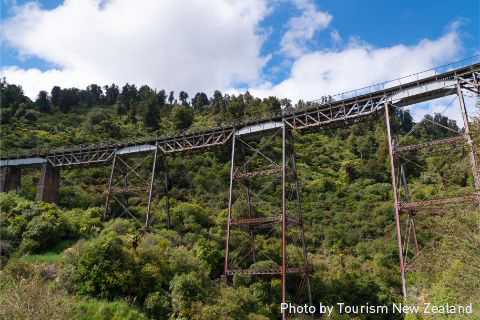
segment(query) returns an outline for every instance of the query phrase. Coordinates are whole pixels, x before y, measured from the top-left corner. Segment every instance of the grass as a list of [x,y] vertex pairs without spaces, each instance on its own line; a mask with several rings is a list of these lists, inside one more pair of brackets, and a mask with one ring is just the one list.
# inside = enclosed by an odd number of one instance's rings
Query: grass
[[20,260],[30,263],[34,263],[38,262],[45,263],[55,263],[59,261],[64,250],[72,246],[77,240],[64,240],[59,242],[54,246],[47,251],[43,253],[39,254],[25,255]]

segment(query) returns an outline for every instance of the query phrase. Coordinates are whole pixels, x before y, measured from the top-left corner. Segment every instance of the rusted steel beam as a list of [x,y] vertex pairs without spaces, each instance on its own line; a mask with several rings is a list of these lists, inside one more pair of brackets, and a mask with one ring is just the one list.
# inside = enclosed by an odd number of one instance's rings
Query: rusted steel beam
[[396,181],[395,166],[394,150],[393,145],[393,137],[390,124],[390,119],[389,106],[386,102],[384,106],[385,112],[385,116],[386,122],[388,143],[389,151],[390,165],[390,169],[392,184],[392,188],[394,200],[394,206],[396,227],[397,239],[399,254],[401,276],[402,286],[402,293],[405,300],[407,295],[406,288],[405,269],[404,262],[402,240],[400,224],[400,209],[398,195],[398,189]]
[[[281,275],[282,273],[282,268],[273,268],[271,269],[236,269],[228,270],[228,275],[240,274],[245,275]],[[290,267],[292,268],[287,268],[285,269],[285,273],[303,273],[305,272],[305,268],[301,267]]]
[[[150,188],[150,187],[146,185],[144,186],[137,186],[117,187],[112,187],[111,189],[111,193],[120,194],[147,193],[149,192]],[[153,186],[152,190],[152,194],[159,194],[159,193],[163,194],[162,190],[158,189],[157,187]]]
[[[285,124],[282,128],[282,255],[281,253],[282,259],[281,271],[282,281],[282,303],[286,303],[286,286],[287,260],[286,243],[287,221],[286,217],[287,213],[286,196],[286,141],[286,128]],[[282,318],[285,319],[286,313],[282,313]]]
[[[400,171],[401,183],[404,189],[407,204],[411,202],[410,198],[410,194],[407,181],[406,178],[404,165],[402,163],[400,166]],[[415,213],[413,209],[408,212],[409,218],[412,224],[411,229],[412,227],[412,233],[415,246],[417,255],[419,251],[419,247],[416,232],[415,217]]]
[[398,147],[394,148],[394,154],[396,154],[414,150],[417,150],[425,148],[433,148],[438,146],[456,144],[459,142],[465,143],[466,141],[465,136],[463,135],[458,135],[453,137],[442,139],[416,144],[408,145],[409,146]]
[[[232,225],[239,226],[245,226],[254,225],[267,224],[269,223],[282,221],[282,215],[278,215],[276,216],[264,217],[256,218],[240,219],[236,220],[232,220],[230,224]],[[291,218],[287,218],[286,221],[289,224],[293,224],[297,225],[300,223],[296,220]]]
[[421,208],[425,208],[434,206],[454,204],[474,204],[477,198],[477,195],[468,195],[464,196],[461,196],[445,198],[429,200],[417,201],[411,202],[409,203],[403,202],[399,204],[400,210],[405,211]]
[[233,136],[232,143],[231,160],[230,177],[228,209],[228,211],[226,237],[225,259],[224,264],[224,280],[228,283],[228,276],[229,250],[230,232],[232,217],[232,202],[233,190],[235,161],[235,143],[237,137]]
[[275,167],[277,168],[267,170],[252,172],[243,173],[239,173],[235,174],[234,179],[237,180],[242,180],[254,177],[265,176],[276,174],[278,174],[282,172],[282,168],[281,166]]
[[461,88],[460,80],[457,77],[456,89],[457,87],[457,94],[459,99],[459,103],[462,114],[464,125],[466,142],[469,148],[469,154],[471,167],[474,183],[477,193],[477,201],[480,207],[480,175],[473,142],[472,138],[470,134],[470,126],[467,111],[465,106],[464,97]]
[[293,172],[295,190],[297,203],[298,224],[300,227],[301,238],[303,255],[305,272],[302,282],[297,291],[297,295],[298,297],[306,283],[307,286],[307,293],[310,306],[312,303],[311,287],[310,283],[308,265],[308,255],[306,247],[304,230],[303,225],[303,216],[300,195],[300,191],[299,187],[295,153],[293,136],[290,133],[291,152],[292,174]]
[[146,214],[144,227],[143,232],[147,232],[150,222],[150,218],[152,199],[155,190],[155,186],[156,166],[157,162],[158,146],[156,146],[154,154],[153,164],[152,165],[151,178],[150,182],[148,199],[147,206],[147,212]]

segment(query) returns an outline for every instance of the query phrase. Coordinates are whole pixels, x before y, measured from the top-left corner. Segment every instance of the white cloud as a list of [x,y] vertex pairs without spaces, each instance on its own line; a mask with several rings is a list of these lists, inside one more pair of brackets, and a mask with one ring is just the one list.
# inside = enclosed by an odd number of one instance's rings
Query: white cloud
[[[463,128],[464,124],[458,98],[456,95],[451,95],[433,100],[427,103],[423,103],[408,107],[415,122],[419,122],[428,114],[432,115],[436,113],[442,114],[450,119],[455,120],[459,128]],[[476,105],[476,97],[472,93],[467,90],[463,90],[465,104],[469,118],[469,122],[473,120],[471,119],[476,116],[480,116],[480,110],[477,110]]]
[[424,39],[414,46],[406,46],[401,44],[385,48],[376,48],[358,39],[351,39],[348,45],[341,50],[331,51],[318,51],[302,55],[293,62],[290,76],[285,80],[277,84],[265,83],[258,87],[250,89],[251,94],[262,96],[273,95],[293,99],[313,100],[325,95],[332,95],[378,83],[432,68],[456,59],[461,49],[459,35],[453,30],[435,40]]
[[280,43],[281,47],[280,51],[284,54],[291,57],[300,57],[307,49],[307,44],[313,37],[316,31],[326,28],[332,20],[332,16],[325,12],[317,11],[314,4],[307,0],[294,0],[293,2],[302,13],[300,16],[292,17],[287,24],[288,29],[283,36]]
[[181,1],[171,0],[155,1],[141,0],[137,1],[123,0],[68,0],[53,10],[44,10],[34,2],[16,8],[14,16],[3,23],[2,38],[22,56],[36,56],[57,66],[57,70],[42,71],[35,69],[21,69],[13,66],[2,67],[1,73],[8,81],[22,85],[27,95],[33,97],[42,89],[50,90],[53,85],[84,87],[92,83],[105,84],[114,82],[121,85],[127,82],[172,90],[185,90],[192,93],[201,90],[211,94],[213,90],[235,86],[237,82],[252,83],[260,81],[260,71],[267,59],[259,53],[264,39],[258,24],[269,11],[266,1],[250,0],[205,0]]
[[[313,4],[306,0],[292,0],[302,14],[291,19],[280,44],[284,51],[293,57],[272,68],[292,69],[288,78],[277,84],[266,82],[260,75],[267,58],[259,53],[266,35],[259,27],[259,23],[271,11],[267,0],[193,0],[188,2],[171,0],[157,1],[101,0],[70,0],[52,10],[43,10],[35,2],[16,8],[15,15],[2,24],[2,38],[24,56],[37,56],[55,65],[56,69],[41,71],[37,69],[23,69],[13,66],[2,67],[1,72],[9,82],[22,85],[27,95],[34,99],[39,90],[50,90],[53,85],[83,87],[93,83],[104,85],[114,82],[121,85],[127,82],[178,91],[186,90],[191,94],[197,91],[206,91],[210,96],[215,88],[227,92],[238,92],[237,83],[244,85],[253,94],[262,97],[272,95],[282,98],[310,100],[385,81],[434,67],[458,58],[461,46],[455,23],[451,25],[442,37],[432,40],[425,39],[413,46],[397,45],[385,48],[376,48],[358,38],[351,38],[345,46],[340,34],[335,30],[325,35],[341,48],[308,52],[304,49],[317,30],[327,27],[332,18],[328,13],[318,12]],[[427,112],[431,113],[443,111],[441,103],[434,102],[411,109],[417,118]],[[447,115],[459,121],[457,112]]]

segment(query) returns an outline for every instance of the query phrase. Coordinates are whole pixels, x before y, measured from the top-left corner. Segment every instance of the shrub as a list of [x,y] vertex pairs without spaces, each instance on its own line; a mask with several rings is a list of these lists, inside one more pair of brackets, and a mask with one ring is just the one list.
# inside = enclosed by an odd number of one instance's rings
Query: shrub
[[180,203],[173,208],[171,212],[171,223],[173,227],[177,230],[182,231],[198,231],[202,229],[202,227],[206,227],[211,226],[212,222],[204,208],[196,204],[189,203]]
[[118,235],[134,234],[136,233],[138,228],[137,227],[132,220],[125,219],[121,218],[117,218],[117,219],[110,220],[106,225],[104,231],[103,229],[101,234],[107,234],[113,231],[114,232]]
[[73,313],[72,307],[73,303],[72,299],[60,291],[52,289],[51,287],[37,279],[35,277],[27,281],[17,281],[2,277],[0,283],[0,306],[0,319],[24,319],[47,320],[55,319],[62,320],[72,319]]
[[100,232],[103,226],[101,221],[103,212],[101,208],[95,207],[84,210],[80,209],[76,209],[69,211],[65,214],[66,219],[72,236],[78,238],[87,238],[91,237]]
[[23,232],[20,248],[22,252],[38,252],[47,249],[61,239],[65,235],[66,227],[66,221],[64,218],[62,213],[54,206],[50,205],[45,207],[46,210],[40,215],[35,217],[27,224],[25,232]]
[[144,308],[147,314],[154,319],[166,319],[168,314],[171,310],[171,303],[165,292],[161,291],[156,291],[158,292],[151,293],[147,296],[144,302]]
[[208,297],[209,278],[201,274],[193,272],[183,274],[176,275],[170,283],[170,288],[172,300],[172,306],[174,314],[178,317],[192,318],[194,314],[194,310],[191,309],[195,302],[204,302]]
[[59,271],[59,281],[63,287],[72,292],[77,292],[81,294],[111,299],[123,296],[138,296],[141,290],[139,283],[138,267],[132,253],[126,249],[123,242],[119,236],[112,232],[103,235],[88,242],[82,241],[72,248],[65,251],[61,267]]
[[77,304],[74,310],[73,320],[136,320],[147,320],[148,318],[134,307],[124,302],[115,301],[113,302],[108,302],[93,300],[89,301],[83,302]]

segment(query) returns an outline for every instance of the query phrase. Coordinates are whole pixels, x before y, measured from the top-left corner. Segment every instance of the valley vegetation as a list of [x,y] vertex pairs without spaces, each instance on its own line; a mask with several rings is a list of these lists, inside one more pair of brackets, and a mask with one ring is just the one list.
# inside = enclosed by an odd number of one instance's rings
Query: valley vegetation
[[[164,204],[153,207],[156,218],[148,234],[139,236],[139,227],[132,219],[120,218],[103,221],[103,209],[110,166],[62,169],[60,196],[57,205],[34,201],[39,169],[23,169],[21,188],[16,192],[0,194],[0,240],[1,258],[0,285],[0,319],[277,319],[280,313],[281,283],[279,278],[234,277],[232,285],[227,287],[220,279],[223,270],[230,159],[230,148],[218,148],[196,154],[169,158],[172,229],[166,230]],[[385,122],[381,117],[346,128],[302,135],[294,132],[314,304],[385,305],[402,301]],[[272,97],[260,99],[249,94],[229,95],[216,91],[212,98],[201,92],[190,98],[184,90],[178,93],[127,84],[121,87],[114,84],[103,87],[93,84],[84,89],[55,87],[49,92],[41,91],[34,102],[25,96],[20,86],[8,83],[5,79],[1,82],[0,137],[2,154],[21,152],[34,148],[53,149],[64,145],[127,140],[201,129],[308,106],[305,102]],[[447,319],[480,319],[480,222],[478,208],[457,208],[441,215],[421,215],[417,216],[419,242],[426,252],[417,262],[424,267],[407,275],[410,303],[457,304],[474,303],[474,315],[451,315]],[[415,158],[426,170],[407,166],[413,200],[451,195],[460,189],[474,190],[468,158],[450,160],[442,164],[442,170],[431,173],[442,157]],[[458,130],[458,124],[442,115],[427,116],[445,127],[439,127],[426,120],[408,139],[408,144],[451,136],[450,128]],[[401,134],[409,132],[415,124],[408,111],[398,110],[395,114],[396,131]],[[279,239],[258,242],[259,250],[279,253]],[[399,315],[371,315],[357,315],[355,319],[401,319]],[[445,319],[440,315],[408,315],[407,319]],[[475,144],[480,142],[480,122],[477,118],[473,124]],[[138,207],[135,212],[141,217],[147,208]],[[336,315],[331,319],[351,319],[348,315]]]

